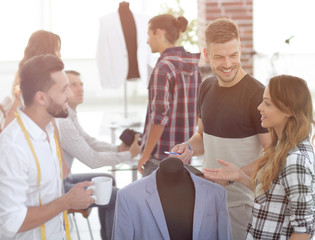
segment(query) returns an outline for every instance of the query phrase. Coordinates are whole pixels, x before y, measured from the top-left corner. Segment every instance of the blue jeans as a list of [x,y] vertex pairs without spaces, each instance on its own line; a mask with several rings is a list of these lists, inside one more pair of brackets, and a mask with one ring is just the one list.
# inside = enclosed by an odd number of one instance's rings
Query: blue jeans
[[118,189],[114,186],[116,185],[114,177],[112,175],[104,173],[91,173],[75,174],[71,174],[71,172],[65,180],[64,178],[64,184],[65,192],[67,192],[76,184],[80,182],[87,181],[91,181],[92,178],[99,176],[105,176],[113,178],[113,187],[111,197],[109,204],[102,206],[94,204],[93,204],[89,207],[98,207],[99,218],[101,227],[101,236],[103,240],[110,240],[112,231],[114,215],[115,209],[116,197]]

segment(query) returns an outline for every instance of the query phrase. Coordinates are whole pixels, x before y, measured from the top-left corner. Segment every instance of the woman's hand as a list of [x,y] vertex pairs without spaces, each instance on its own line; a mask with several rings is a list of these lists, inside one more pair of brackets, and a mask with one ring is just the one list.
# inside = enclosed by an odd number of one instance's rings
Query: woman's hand
[[202,171],[205,177],[206,178],[210,180],[215,182],[223,180],[226,181],[239,181],[240,177],[240,168],[233,164],[219,159],[217,159],[217,162],[224,166],[220,168],[210,169],[203,169],[203,171]]
[[252,191],[254,191],[255,187],[255,184],[251,181],[250,177],[245,174],[239,167],[234,164],[218,159],[217,158],[218,163],[219,163],[224,166],[223,167],[214,169],[203,169],[203,173],[205,178],[212,181],[220,184],[224,186],[227,185],[228,181],[234,181],[238,182],[242,184]]

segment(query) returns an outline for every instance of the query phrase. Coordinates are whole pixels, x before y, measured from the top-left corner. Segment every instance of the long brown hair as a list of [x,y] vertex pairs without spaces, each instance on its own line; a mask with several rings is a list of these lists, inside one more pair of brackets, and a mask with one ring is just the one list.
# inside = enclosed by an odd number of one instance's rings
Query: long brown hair
[[25,61],[26,61],[32,57],[44,54],[49,54],[56,55],[57,50],[60,50],[61,45],[61,41],[60,37],[56,34],[48,31],[43,30],[40,30],[33,32],[29,39],[28,43],[24,51],[24,55],[23,59],[19,62],[19,69],[16,75],[13,85],[12,92],[13,96],[17,95],[16,94],[16,89],[18,88],[19,90],[20,81],[19,72]]
[[264,154],[259,160],[257,168],[252,177],[253,181],[259,184],[261,184],[257,190],[258,193],[262,191],[266,192],[270,186],[271,182],[276,179],[279,173],[286,163],[286,159],[289,151],[312,134],[312,124],[314,125],[312,100],[311,95],[306,83],[303,79],[297,77],[286,75],[282,75],[271,78],[268,86],[270,94],[271,100],[273,103],[280,111],[291,114],[283,130],[281,138],[279,140],[276,133],[273,128],[269,129],[272,140],[271,144],[265,149]]
[[179,39],[180,33],[181,32],[185,32],[187,28],[188,22],[186,18],[182,16],[180,16],[176,18],[173,16],[169,14],[163,14],[154,17],[149,20],[149,25],[151,30],[155,33],[156,30],[159,29],[165,30],[165,36],[168,41],[173,44]]

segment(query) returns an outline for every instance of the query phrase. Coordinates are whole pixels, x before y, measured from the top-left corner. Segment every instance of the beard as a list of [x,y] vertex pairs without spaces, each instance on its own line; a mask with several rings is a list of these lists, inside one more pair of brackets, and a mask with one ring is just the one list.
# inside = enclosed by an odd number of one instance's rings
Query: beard
[[47,112],[52,116],[56,118],[64,118],[68,117],[68,108],[64,109],[63,106],[58,104],[50,98],[50,103],[47,109]]
[[233,72],[234,70],[234,74],[232,74],[232,75],[228,77],[224,76],[224,74],[220,72],[221,68],[220,70],[214,69],[214,74],[219,78],[220,78],[221,81],[226,83],[233,82],[235,80],[236,76],[239,71],[241,67],[239,63],[238,65],[234,66],[232,70]]

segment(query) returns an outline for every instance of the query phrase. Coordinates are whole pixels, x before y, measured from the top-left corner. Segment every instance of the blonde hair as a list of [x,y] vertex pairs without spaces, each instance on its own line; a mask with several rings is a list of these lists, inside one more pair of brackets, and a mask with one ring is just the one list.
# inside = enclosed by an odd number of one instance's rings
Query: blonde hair
[[314,125],[312,100],[310,92],[305,81],[300,78],[287,75],[281,75],[272,78],[270,81],[268,86],[270,94],[271,100],[273,103],[280,111],[291,114],[283,130],[281,139],[278,138],[274,129],[273,128],[269,129],[272,140],[271,144],[265,149],[264,154],[259,160],[257,168],[252,176],[252,180],[257,183],[261,184],[257,192],[263,191],[266,192],[270,186],[271,182],[276,179],[279,173],[286,163],[286,159],[289,151],[311,135],[312,131],[312,124]]

